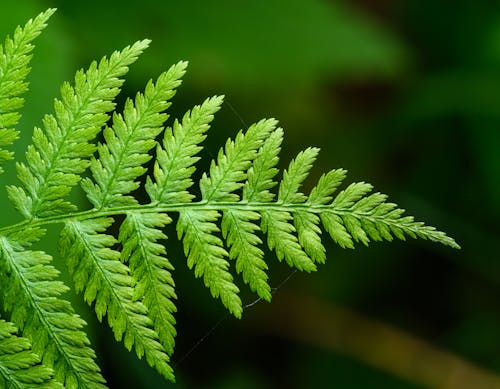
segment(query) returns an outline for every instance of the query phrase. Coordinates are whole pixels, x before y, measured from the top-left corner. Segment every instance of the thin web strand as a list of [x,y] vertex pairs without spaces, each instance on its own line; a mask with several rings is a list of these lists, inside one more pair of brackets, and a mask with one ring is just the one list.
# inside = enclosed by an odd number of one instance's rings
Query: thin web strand
[[[193,345],[190,349],[183,354],[173,365],[175,369],[189,357],[194,351],[200,347],[200,345],[214,333],[220,325],[233,315],[229,313],[226,313],[197,341]],[[274,295],[299,271],[295,269],[284,279],[275,287],[271,287],[271,294]],[[243,311],[251,308],[259,303],[263,300],[260,296],[253,301],[247,304],[243,305]]]

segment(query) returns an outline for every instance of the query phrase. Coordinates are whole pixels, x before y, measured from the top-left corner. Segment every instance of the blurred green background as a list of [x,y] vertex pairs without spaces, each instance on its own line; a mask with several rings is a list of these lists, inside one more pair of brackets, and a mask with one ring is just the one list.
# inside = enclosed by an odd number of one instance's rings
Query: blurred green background
[[[294,274],[275,293],[272,304],[258,303],[246,310],[242,320],[231,319],[188,270],[172,230],[168,254],[174,265],[179,301],[177,346],[174,361],[179,387],[234,388],[482,388],[497,388],[500,371],[500,257],[498,248],[500,201],[500,5],[490,1],[376,0],[341,1],[309,0],[235,2],[219,0],[211,1],[77,1],[21,0],[1,4],[0,38],[49,6],[59,9],[37,44],[17,152],[21,159],[33,127],[50,108],[61,83],[91,61],[144,37],[154,40],[150,48],[132,68],[120,101],[142,89],[146,82],[180,59],[190,60],[190,67],[170,112],[175,117],[212,94],[226,94],[226,103],[215,121],[201,163],[205,167],[227,137],[263,117],[277,117],[285,130],[282,167],[300,150],[311,145],[322,147],[320,158],[306,186],[310,188],[323,171],[341,166],[349,170],[348,181],[366,180],[418,218],[447,232],[463,246],[461,252],[421,241],[378,243],[349,252],[328,243],[328,261],[316,274]],[[152,388],[169,387],[151,368],[114,342],[110,331],[96,321],[77,296],[74,304],[88,322],[92,340],[111,388]],[[292,273],[270,253],[271,285],[277,287]],[[1,192],[2,226],[19,219]],[[57,257],[57,228],[48,234],[52,243],[43,247]],[[12,163],[1,181],[15,182]],[[244,288],[243,299],[249,303],[256,299]]]

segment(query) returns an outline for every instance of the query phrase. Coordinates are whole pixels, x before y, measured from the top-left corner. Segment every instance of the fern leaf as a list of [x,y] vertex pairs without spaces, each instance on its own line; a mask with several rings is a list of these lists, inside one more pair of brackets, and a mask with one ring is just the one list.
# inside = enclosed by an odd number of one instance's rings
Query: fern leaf
[[204,211],[196,212],[192,210],[181,211],[177,225],[178,238],[183,239],[184,251],[187,258],[187,262],[190,269],[195,268],[195,277],[203,277],[204,283],[210,290],[212,296],[216,298],[220,297],[221,301],[228,309],[231,313],[237,317],[241,317],[242,309],[241,299],[238,296],[239,289],[233,282],[233,278],[228,270],[229,264],[225,258],[229,255],[224,248],[223,243],[219,237],[213,234],[219,231],[215,223],[221,215],[215,211]]
[[[236,317],[240,317],[242,310],[241,301],[237,294],[239,290],[233,282],[232,275],[228,272],[229,264],[226,258],[229,254],[223,247],[223,242],[213,234],[219,230],[215,223],[220,216],[220,212],[206,211],[195,212],[189,210],[181,211],[178,224],[179,238],[184,237],[184,246],[189,268],[195,267],[195,277],[203,276],[205,285],[209,288],[214,297],[220,297],[222,302]],[[235,140],[227,140],[225,150],[221,149],[218,154],[217,163],[212,160],[209,177],[204,173],[200,181],[200,187],[203,202],[237,201],[240,197],[233,192],[239,189],[244,185],[242,181],[246,179],[246,171],[257,154],[258,150],[264,141],[275,128],[276,122],[273,118],[261,121],[251,126],[245,134],[239,132]],[[228,227],[233,225],[227,222]]]
[[75,314],[69,302],[58,297],[68,289],[62,282],[55,280],[59,272],[49,264],[53,258],[41,251],[28,251],[14,241],[10,241],[5,237],[0,237],[1,271],[4,281],[1,285],[4,299],[4,308],[11,313],[11,319],[23,331],[23,335],[31,340],[34,352],[42,357],[44,364],[54,369],[56,379],[69,388],[86,387],[104,388],[104,379],[100,374],[98,366],[94,362],[95,354],[89,346],[89,341],[82,329],[85,323],[79,316]]
[[[312,166],[319,152],[319,148],[308,148],[299,153],[295,159],[291,161],[288,169],[284,172],[282,181],[281,181],[278,194],[278,202],[296,204],[305,202],[308,197],[299,191],[303,182],[307,177]],[[320,263],[324,263],[326,259],[326,251],[321,242],[320,234],[321,230],[318,225],[320,221],[319,217],[315,214],[303,211],[298,211],[293,214],[294,225],[297,233],[298,242],[303,249],[307,257],[316,262]]]
[[[326,260],[326,251],[321,241],[320,217],[312,212],[300,211],[294,212],[294,224],[296,228],[299,242],[308,256],[314,261],[318,263],[324,263]],[[329,172],[321,176],[316,186],[311,191],[306,203],[311,206],[315,206],[327,204],[332,200],[331,196],[344,179],[346,171],[342,169],[337,169]],[[298,203],[304,200],[304,195],[300,194],[296,195],[296,199]],[[310,158],[312,162],[316,155],[312,154]]]
[[[277,256],[280,261],[284,259],[289,265],[301,270],[310,272],[316,269],[315,265],[302,249],[295,233],[295,228],[290,222],[293,216],[288,212],[272,210],[260,210],[262,231],[267,234],[268,246],[276,251]],[[274,194],[270,191],[277,183],[273,180],[279,171],[275,166],[279,160],[278,156],[284,132],[279,128],[271,134],[259,151],[253,165],[248,172],[248,179],[243,189],[243,198],[250,202],[254,201],[273,204]],[[281,202],[290,200],[303,201],[304,195],[298,193],[298,189],[305,178],[317,154],[318,149],[309,149],[305,152],[298,155],[296,161],[292,161],[288,170],[291,174],[284,172],[285,181],[281,183],[278,198]]]
[[354,245],[351,236],[347,231],[340,216],[332,212],[325,211],[320,214],[320,218],[325,229],[330,235],[333,241],[343,248],[349,248],[354,249]]
[[103,58],[99,65],[94,61],[86,72],[80,71],[76,74],[74,88],[65,82],[61,89],[61,100],[54,100],[55,115],[46,115],[43,120],[44,130],[35,127],[33,138],[33,145],[29,146],[26,154],[27,164],[18,163],[18,176],[24,187],[12,186],[8,188],[10,199],[23,216],[27,218],[48,216],[72,211],[76,208],[65,199],[72,187],[79,182],[81,174],[89,164],[88,159],[96,148],[91,142],[108,119],[108,113],[114,109],[113,100],[118,93],[123,82],[121,78],[128,70],[128,66],[135,61],[140,54],[148,45],[150,41],[144,40],[136,43],[120,52],[113,53],[109,59]]
[[206,100],[202,105],[195,107],[184,115],[181,124],[176,120],[172,128],[166,128],[162,147],[158,147],[154,170],[155,183],[148,177],[146,188],[153,204],[166,204],[180,202],[189,202],[195,197],[186,190],[194,184],[191,177],[195,170],[194,164],[200,159],[195,155],[203,148],[199,144],[206,138],[205,134],[215,114],[220,108],[223,101],[223,96],[216,96]]
[[299,189],[305,179],[306,179],[313,164],[316,159],[319,152],[319,148],[307,148],[307,149],[299,153],[296,158],[292,160],[287,170],[284,171],[282,180],[279,187],[278,200],[279,203],[304,203],[307,198],[303,193],[299,192]]
[[272,133],[259,150],[252,166],[248,169],[247,176],[247,181],[243,188],[243,200],[247,202],[259,202],[263,203],[270,202],[274,199],[274,195],[270,190],[277,185],[273,178],[280,172],[276,167],[279,161],[279,153],[281,149],[281,144],[283,140],[283,130],[279,128]]
[[135,281],[134,292],[134,300],[141,300],[146,307],[162,344],[169,355],[173,353],[176,332],[174,315],[176,308],[172,300],[176,298],[174,289],[175,285],[171,273],[173,267],[166,257],[166,249],[156,241],[168,239],[161,229],[172,221],[166,214],[145,214],[129,212],[120,228],[119,240],[123,247],[121,255],[122,261],[129,263],[131,274]]
[[[18,138],[19,132],[14,128],[17,124],[20,118],[19,111],[24,104],[24,100],[21,96],[28,90],[28,84],[25,80],[30,71],[29,64],[31,58],[30,54],[33,48],[32,42],[41,32],[46,26],[46,22],[55,11],[55,9],[49,9],[33,19],[30,19],[23,28],[18,27],[15,31],[12,39],[7,37],[3,46],[0,44],[0,165],[6,161],[12,159],[13,153],[3,148],[10,145]],[[0,173],[4,172],[1,166],[0,167]]]
[[133,299],[133,280],[129,273],[129,268],[120,261],[120,253],[110,247],[116,243],[115,237],[102,233],[114,222],[111,218],[100,218],[78,221],[67,222],[62,232],[62,238],[61,247],[63,256],[67,259],[70,272],[74,280],[77,292],[84,291],[85,302],[92,304],[95,300],[95,311],[100,322],[106,314],[108,322],[114,333],[116,340],[121,341],[123,337],[125,347],[130,351],[133,346],[139,358],[145,355],[147,362],[154,367],[167,379],[174,380],[173,372],[168,363],[169,358],[159,342],[158,336],[153,329],[153,324],[147,315],[147,309],[141,302]]
[[[284,259],[291,266],[307,272],[315,271],[316,267],[313,262],[302,249],[298,239],[295,234],[296,230],[291,222],[292,216],[289,212],[272,210],[261,211],[261,227],[263,232],[267,234],[268,246],[276,251],[277,256],[280,261]],[[277,162],[277,155],[281,141],[281,133],[276,131],[274,137],[271,136],[263,147],[254,167],[245,186],[248,192],[252,188],[253,197],[261,198],[268,201],[275,197],[267,190],[275,185],[272,180],[278,170],[272,170]],[[297,191],[306,177],[319,150],[314,148],[310,148],[299,154],[295,160],[291,162],[288,170],[284,172],[283,179],[279,187],[278,204],[301,202],[305,200],[306,196]],[[269,151],[264,148],[268,142]]]
[[17,331],[16,327],[11,323],[0,320],[0,387],[8,389],[15,388],[25,389],[35,387],[41,389],[63,389],[62,384],[53,380],[53,370],[46,366],[40,364],[41,361],[39,356],[32,352],[31,348],[31,344],[28,339],[16,335]]
[[[331,202],[333,194],[345,178],[347,172],[343,169],[335,169],[321,176],[316,186],[312,189],[307,201],[307,205],[316,206],[326,205]],[[322,212],[319,217],[326,230],[335,242],[343,248],[354,248],[351,238],[343,225],[339,216],[328,212]],[[301,242],[305,248],[306,252],[310,253],[311,257],[315,257],[312,251],[316,252],[318,262],[323,263],[325,259],[324,254],[324,249],[318,246],[318,241],[316,237],[311,237],[314,242],[314,246],[308,249],[307,247],[309,239],[305,239],[306,242]],[[313,226],[309,226],[312,230],[317,228],[318,220],[316,215],[311,215]],[[307,226],[297,228],[306,230]],[[295,223],[300,225],[300,221],[296,220]]]
[[368,194],[372,189],[372,185],[364,182],[351,183],[345,190],[344,190],[339,193],[335,198],[332,204],[332,207],[338,209],[348,209],[354,205],[358,201]]
[[[244,181],[247,177],[247,171],[250,167],[252,162],[257,156],[259,150],[264,142],[275,129],[277,121],[273,119],[260,121],[249,128],[245,135],[239,134],[234,142],[230,141],[226,142],[225,154],[220,150],[217,164],[212,163],[209,179],[205,174],[200,183],[200,188],[202,192],[202,198],[208,201],[234,201],[240,198],[233,192],[244,186]],[[227,241],[229,248],[229,259],[236,259],[236,269],[238,273],[243,273],[243,279],[259,296],[268,301],[271,299],[270,287],[267,282],[267,276],[265,272],[267,266],[263,260],[263,252],[257,245],[262,243],[260,238],[254,234],[259,229],[253,222],[259,219],[259,214],[251,211],[238,211],[229,209],[223,212],[222,227],[223,236]]]
[[162,126],[168,115],[162,112],[166,110],[170,104],[168,100],[175,94],[175,89],[180,83],[179,79],[185,72],[187,62],[180,62],[161,75],[155,85],[151,82],[147,85],[144,95],[138,93],[134,105],[131,100],[127,100],[123,116],[115,113],[113,127],[103,130],[106,143],[98,145],[99,159],[93,158],[91,162],[91,169],[96,185],[88,178],[82,182],[82,186],[92,204],[97,208],[116,207],[137,204],[136,200],[127,194],[138,188],[139,184],[136,179],[147,170],[141,166],[152,158],[148,153],[156,144],[155,139],[162,130]]
[[210,175],[208,176],[204,173],[200,181],[200,188],[202,195],[202,200],[209,202],[232,201],[238,201],[239,196],[233,192],[242,187],[247,176],[246,172],[251,165],[252,160],[255,158],[260,147],[274,129],[277,122],[273,119],[263,120],[251,126],[244,135],[241,131],[237,135],[235,141],[229,140],[226,142],[225,151],[221,148],[218,153],[217,164],[213,160],[210,167]]
[[[174,348],[176,299],[172,265],[162,244],[167,238],[163,228],[172,222],[171,213],[178,213],[177,234],[183,245],[188,266],[233,315],[240,318],[243,308],[230,269],[233,264],[245,283],[264,300],[272,299],[262,241],[291,267],[308,272],[316,270],[316,265],[326,261],[326,251],[321,239],[324,229],[340,247],[353,248],[356,241],[367,245],[372,241],[412,238],[428,239],[458,248],[456,242],[446,234],[413,219],[365,182],[354,183],[335,194],[347,174],[344,169],[336,169],[322,175],[307,197],[301,189],[318,155],[318,148],[307,148],[291,161],[280,181],[276,179],[283,132],[273,119],[259,121],[226,142],[199,181],[201,199],[194,201],[193,176],[210,125],[223,100],[222,95],[208,99],[165,129],[161,145],[156,142],[168,117],[166,111],[185,71],[186,62],[179,62],[146,86],[144,93],[126,101],[123,113],[114,113],[111,128],[106,125],[128,68],[150,43],[144,40],[91,64],[87,72],[77,71],[74,86],[63,84],[60,99],[55,101],[55,114],[44,116],[42,128],[34,128],[33,142],[26,151],[26,162],[16,164],[20,186],[7,187],[10,200],[25,218],[17,224],[0,228],[0,297],[3,309],[25,338],[17,337],[11,324],[0,320],[0,385],[18,387],[104,388],[105,381],[94,361],[95,355],[83,330],[85,323],[61,296],[68,288],[57,279],[59,272],[50,265],[52,258],[44,252],[28,250],[30,246],[42,238],[47,224],[63,223],[59,246],[76,289],[94,309],[100,322],[105,316],[115,336],[169,380],[175,379],[169,361]],[[32,41],[44,27],[53,10],[48,10],[19,30],[0,49],[0,164],[12,156],[6,149],[17,136],[16,126],[26,83]],[[78,210],[66,197],[79,182],[92,205],[90,210]],[[153,158],[154,166],[143,185],[151,201],[142,205],[133,195]],[[109,234],[116,220],[122,220],[117,239]],[[102,129],[104,141],[96,146],[93,142]],[[82,179],[85,170],[90,167],[91,176]]]
[[269,268],[264,260],[264,252],[258,246],[262,244],[262,241],[256,234],[260,227],[254,222],[260,219],[259,213],[253,211],[231,210],[227,210],[223,212],[222,225],[222,230],[223,236],[226,240],[229,247],[229,259],[236,259],[236,272],[242,273],[243,279],[258,296],[267,301],[271,301],[271,288],[267,281],[269,276],[264,272]]
[[318,181],[317,185],[312,189],[308,198],[307,203],[314,206],[324,205],[329,203],[332,199],[332,195],[342,182],[345,178],[347,172],[343,169],[335,169],[330,171],[326,174],[323,174]]
[[261,211],[262,218],[261,227],[263,232],[267,234],[267,239],[270,249],[274,249],[279,260],[285,260],[289,266],[294,267],[301,271],[311,272],[316,270],[316,266],[303,250],[295,234],[296,230],[291,221],[293,218],[289,212],[279,211]]
[[[258,246],[263,242],[255,233],[261,229],[256,223],[260,218],[260,214],[254,211],[228,210],[224,211],[222,222],[222,233],[230,248],[229,255],[230,259],[236,259],[236,271],[242,274],[244,282],[264,300],[271,301],[271,290],[266,272],[268,266],[263,259],[264,253]],[[244,202],[271,202],[274,196],[269,190],[277,184],[272,180],[279,170],[275,166],[279,160],[278,156],[283,136],[283,131],[280,127],[272,132],[257,153],[252,165],[247,172],[247,180],[243,187],[242,196]]]
[[321,241],[321,228],[319,227],[320,219],[316,214],[302,211],[298,211],[293,214],[293,223],[296,229],[298,240],[303,249],[306,254],[312,261],[323,264],[326,260],[326,251]]
[[345,190],[340,192],[331,204],[326,207],[321,215],[321,219],[325,228],[330,234],[333,240],[343,247],[353,248],[353,240],[368,245],[370,241],[386,240],[390,241],[395,237],[404,241],[406,236],[425,239],[444,244],[454,248],[460,247],[454,240],[441,231],[437,231],[434,227],[428,226],[421,222],[416,222],[412,216],[403,216],[405,211],[398,208],[396,204],[386,202],[387,196],[379,193],[368,195],[372,188],[370,184],[362,182],[349,185]]
[[[229,254],[230,259],[236,259],[236,272],[242,273],[244,282],[249,284],[250,288],[266,301],[271,301],[271,289],[267,281],[267,264],[263,261],[264,253],[258,246],[263,243],[255,233],[260,229],[254,222],[260,219],[260,215],[254,211],[230,210],[224,210],[222,222],[222,232],[230,249]],[[265,164],[265,158],[274,151],[279,151],[280,137],[280,131],[275,130],[276,120],[263,120],[251,127],[248,132],[254,131],[257,135],[260,131],[264,135],[256,139],[255,144],[247,152],[247,160],[242,159],[238,168],[242,170],[236,178],[240,181],[252,175],[254,171],[249,163],[254,159],[256,165],[260,160]],[[228,193],[243,186],[244,201],[252,200],[252,196],[247,193],[249,187],[248,182],[246,184],[240,183],[226,191],[223,200],[228,200],[232,197],[237,198],[235,194]],[[219,171],[227,162],[224,155],[219,157]],[[214,167],[211,171],[211,176],[223,175]],[[273,167],[266,167],[266,174],[273,173]],[[230,158],[230,150],[226,144],[226,152]],[[277,162],[272,156],[270,161]],[[278,145],[278,149],[272,149]]]

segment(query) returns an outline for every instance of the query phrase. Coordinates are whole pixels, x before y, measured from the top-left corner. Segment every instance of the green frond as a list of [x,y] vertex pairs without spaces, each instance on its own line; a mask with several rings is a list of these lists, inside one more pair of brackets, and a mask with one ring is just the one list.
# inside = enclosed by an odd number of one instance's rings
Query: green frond
[[300,203],[305,202],[307,198],[303,193],[299,192],[300,187],[308,175],[319,152],[319,148],[307,148],[307,149],[299,153],[295,159],[290,162],[288,169],[284,171],[282,180],[279,187],[278,198],[278,203]]
[[236,272],[242,273],[243,279],[258,296],[267,301],[271,301],[271,288],[267,281],[268,277],[266,273],[268,267],[264,259],[264,253],[258,246],[264,242],[255,234],[259,230],[259,226],[253,222],[260,219],[259,213],[253,211],[231,210],[227,210],[223,212],[222,225],[222,230],[223,236],[226,240],[229,247],[229,259],[236,259]]
[[261,212],[262,219],[261,224],[262,231],[267,234],[267,240],[269,248],[275,250],[277,256],[280,261],[284,259],[288,265],[302,271],[311,272],[316,270],[316,266],[303,250],[295,234],[296,230],[294,226],[291,222],[293,218],[289,212],[271,210]]
[[[299,246],[295,241],[295,236],[290,234],[294,232],[291,228],[286,239],[292,246],[288,249],[293,251],[288,254],[286,252],[287,248],[279,249],[279,243],[275,243],[277,251],[283,251],[283,255],[289,264],[296,267],[301,270],[311,271],[315,269],[310,264],[310,260],[320,263],[324,263],[326,259],[326,251],[321,242],[320,234],[321,230],[318,226],[320,220],[318,216],[314,214],[297,210],[293,215],[294,224],[297,235]],[[288,169],[284,171],[282,180],[279,187],[278,198],[278,203],[291,204],[303,203],[307,200],[307,196],[300,192],[299,190],[308,175],[319,152],[319,148],[309,148],[299,153],[295,159],[290,162]],[[295,253],[300,254],[301,262],[300,264],[292,262],[291,258],[295,258]],[[279,231],[279,223],[285,220],[285,213],[277,221],[276,231]],[[285,238],[285,232],[281,230],[282,238]],[[270,218],[268,222],[273,223],[274,219]],[[274,226],[270,226],[271,231],[275,230]],[[269,239],[273,240],[272,233]],[[279,253],[277,258],[281,259]],[[279,236],[275,239],[282,239]],[[290,215],[286,215],[287,220]]]
[[208,176],[204,173],[200,181],[200,188],[203,200],[208,202],[227,201],[239,201],[239,196],[233,192],[242,187],[247,176],[246,172],[251,165],[252,160],[256,157],[258,151],[265,139],[267,139],[276,126],[277,121],[273,119],[264,119],[250,126],[244,135],[241,131],[237,134],[235,141],[228,139],[225,146],[225,150],[221,148],[218,154],[217,163],[213,160],[210,166],[210,175]]
[[231,275],[228,270],[229,266],[229,262],[225,259],[228,255],[227,251],[223,248],[223,243],[219,237],[215,235],[219,230],[214,222],[218,220],[221,215],[215,211],[199,211],[188,210],[180,212],[179,220],[177,226],[179,240],[183,238],[184,251],[187,258],[187,262],[190,269],[195,268],[195,277],[203,277],[205,286],[209,288],[213,297],[220,297],[222,302],[235,317],[241,317],[242,309],[242,304],[238,295],[239,289],[234,283]]
[[398,209],[396,204],[386,202],[387,196],[379,193],[368,195],[372,188],[370,184],[362,182],[349,185],[345,190],[340,192],[331,204],[321,214],[323,225],[337,243],[343,247],[353,248],[353,240],[368,245],[369,241],[391,240],[395,237],[403,241],[407,237],[426,239],[447,245],[453,248],[459,248],[458,244],[444,233],[421,222],[416,222],[412,216],[404,216],[404,210]]
[[271,202],[274,198],[274,194],[269,191],[277,185],[273,178],[280,172],[276,167],[279,161],[279,153],[281,149],[281,144],[283,140],[283,129],[277,128],[268,138],[258,152],[252,166],[248,169],[247,176],[247,181],[243,188],[243,200],[250,202]]
[[[32,44],[33,40],[37,37],[46,26],[46,22],[55,11],[55,9],[49,9],[33,19],[30,19],[23,28],[17,27],[14,33],[13,38],[7,37],[3,45],[0,45],[0,165],[7,161],[13,158],[13,153],[3,148],[11,145],[18,137],[19,132],[15,128],[21,116],[19,110],[24,106],[24,98],[20,97],[28,90],[28,84],[26,78],[30,72],[29,63],[31,59],[30,54],[34,47]],[[1,166],[0,166],[0,173],[4,172]]]
[[322,175],[318,181],[317,185],[312,189],[308,198],[307,203],[311,205],[324,205],[329,203],[332,199],[332,195],[336,190],[345,178],[347,171],[343,169],[336,169],[330,171],[327,173]]
[[25,228],[12,231],[12,232],[7,235],[10,240],[25,248],[29,247],[33,244],[37,242],[46,234],[46,230],[38,226],[28,225]]
[[[202,195],[202,199],[208,202],[229,201],[239,201],[239,195],[233,192],[244,186],[244,180],[248,177],[246,172],[250,167],[252,162],[257,156],[259,150],[264,142],[275,129],[277,121],[273,119],[269,119],[253,124],[244,135],[240,131],[234,142],[230,140],[226,141],[225,152],[221,149],[218,155],[217,164],[213,160],[210,169],[210,176],[204,174],[200,182],[200,187]],[[251,220],[258,220],[259,216],[256,212],[241,212],[229,210],[223,212],[222,229],[223,235],[230,249],[229,257],[236,260],[237,272],[243,273],[243,278],[257,294],[269,302],[271,296],[265,271],[267,267],[263,260],[263,252],[255,245],[262,242],[253,232],[259,229]],[[236,316],[240,316],[240,301],[238,297],[237,311],[231,310]],[[227,268],[226,261],[221,257],[221,263]],[[213,296],[218,294],[214,292],[211,286]],[[232,283],[232,279],[228,277],[228,281]]]
[[175,88],[181,84],[180,79],[185,72],[187,62],[181,62],[161,74],[155,84],[150,81],[147,86],[144,94],[137,94],[134,104],[130,99],[126,102],[123,115],[115,114],[113,120],[113,128],[105,128],[104,133],[105,144],[98,144],[99,158],[92,158],[90,167],[94,178],[95,184],[89,178],[82,180],[82,187],[85,191],[90,202],[97,208],[117,207],[136,204],[138,202],[129,193],[138,188],[139,183],[135,180],[148,170],[142,166],[151,159],[149,152],[156,144],[155,139],[162,130],[162,126],[168,117],[164,112],[170,105],[169,100],[175,95]]
[[293,214],[293,222],[297,232],[298,241],[306,254],[313,261],[322,264],[326,262],[326,252],[325,248],[321,242],[321,228],[319,227],[320,221],[320,217],[313,213],[301,211],[298,211]]
[[[322,231],[318,226],[320,219],[325,228],[335,242],[344,248],[354,248],[351,238],[337,216],[326,212],[321,213],[319,217],[315,214],[303,212],[298,212],[295,216],[294,222],[297,228],[300,242],[307,254],[318,263],[324,263],[326,259],[325,249],[321,242],[319,235]],[[331,202],[333,194],[345,178],[347,172],[343,169],[335,169],[321,176],[317,184],[311,191],[306,203],[311,206],[318,206],[325,205]]]
[[[300,242],[296,235],[297,230],[291,222],[293,216],[288,212],[264,209],[261,213],[261,227],[263,232],[267,234],[268,247],[275,250],[279,261],[284,259],[291,266],[308,272],[316,270],[316,266],[308,255],[311,250],[307,249],[307,255],[301,247],[305,242]],[[283,135],[282,129],[278,129],[271,134],[262,147],[248,173],[248,179],[243,189],[244,199],[250,201],[269,202],[273,200],[274,194],[268,191],[277,184],[273,180],[279,171],[275,167],[279,160],[278,157]],[[279,188],[278,197],[278,204],[285,203],[303,202],[308,198],[298,191],[303,181],[306,177],[319,151],[317,148],[310,148],[298,154],[296,159],[291,162],[288,170],[284,172]],[[301,233],[300,238],[304,238],[302,224],[298,223]],[[322,262],[322,256],[316,260]],[[312,257],[317,258],[316,253]]]
[[[236,260],[236,271],[242,274],[244,282],[249,284],[250,288],[266,301],[271,301],[271,289],[267,281],[268,277],[266,273],[268,266],[263,259],[264,253],[258,246],[264,242],[255,234],[261,229],[255,222],[261,218],[260,213],[253,211],[246,211],[229,209],[224,211],[222,222],[222,233],[230,248],[229,257]],[[277,184],[273,179],[280,171],[275,167],[279,160],[278,156],[283,138],[283,130],[279,128],[272,132],[258,151],[247,173],[247,180],[243,186],[242,196],[243,202],[271,202],[275,195],[269,191]]]
[[31,351],[31,342],[25,338],[17,336],[17,328],[11,323],[0,319],[0,387],[7,389],[12,389],[16,388],[23,389],[33,388],[48,389],[63,389],[63,385],[53,379],[53,370],[50,368],[41,364],[40,357]]
[[342,218],[338,215],[332,212],[325,211],[320,214],[320,218],[325,229],[330,235],[333,241],[341,247],[346,248],[354,249],[354,245],[350,234],[349,234],[344,226]]
[[165,247],[158,243],[159,240],[166,240],[167,236],[160,229],[173,221],[165,214],[142,214],[138,212],[128,212],[120,228],[119,240],[123,247],[120,260],[129,264],[131,274],[135,282],[134,289],[134,300],[141,300],[148,310],[148,314],[152,321],[162,344],[169,355],[173,354],[176,333],[174,314],[176,310],[173,300],[177,298],[174,289],[175,285],[171,272],[174,268],[166,256]]
[[80,175],[88,166],[88,159],[96,148],[91,142],[108,119],[108,113],[115,108],[114,99],[119,92],[123,81],[120,77],[127,73],[129,65],[134,62],[150,42],[145,40],[128,47],[122,51],[113,53],[109,59],[103,58],[98,65],[94,61],[86,72],[80,71],[76,74],[74,88],[65,82],[61,89],[61,100],[56,99],[54,103],[55,115],[46,115],[43,120],[44,129],[35,128],[33,135],[33,145],[29,146],[26,155],[26,164],[18,163],[18,175],[23,187],[12,186],[8,188],[10,199],[23,216],[27,218],[48,216],[72,211],[76,208],[65,199],[71,188],[81,180]]
[[[427,239],[457,248],[457,243],[445,234],[407,215],[381,193],[372,193],[372,185],[363,182],[353,183],[336,193],[346,176],[346,170],[336,169],[322,175],[307,196],[301,189],[320,151],[313,147],[301,151],[277,180],[283,132],[274,119],[261,120],[226,142],[199,181],[201,198],[196,201],[193,177],[208,129],[223,100],[223,95],[209,98],[161,132],[168,115],[166,111],[188,63],[180,62],[163,73],[132,100],[127,99],[122,114],[115,113],[115,100],[129,67],[150,43],[145,39],[90,65],[87,71],[77,71],[73,85],[63,83],[60,99],[54,101],[54,114],[44,116],[41,128],[36,127],[24,163],[16,163],[20,185],[7,187],[10,200],[24,217],[23,222],[0,228],[0,307],[15,325],[0,320],[0,388],[106,388],[84,329],[85,323],[62,296],[68,289],[59,279],[59,271],[51,266],[52,257],[43,252],[28,249],[44,236],[48,224],[61,223],[63,227],[59,241],[60,252],[67,265],[76,290],[95,311],[100,322],[106,316],[115,337],[170,380],[175,380],[169,359],[174,350],[176,299],[173,265],[167,257],[165,228],[178,212],[177,234],[182,243],[188,266],[210,291],[238,319],[244,310],[233,279],[231,266],[260,298],[269,301],[271,296],[263,245],[275,251],[278,260],[298,270],[312,272],[328,258],[321,238],[324,230],[342,248],[353,248],[357,242],[367,245],[372,241],[413,238]],[[38,35],[54,10],[48,10],[16,31],[0,48],[0,164],[13,156],[7,149],[19,135],[15,129],[26,89],[32,40]],[[81,211],[68,201],[69,192],[80,182],[93,208]],[[143,188],[151,202],[142,205],[133,193]],[[122,219],[117,238],[109,234]],[[102,132],[102,143],[95,145],[93,140]],[[105,127],[113,111],[112,127]],[[90,166],[88,178],[82,177]],[[15,326],[23,333],[17,337]]]
[[199,145],[206,138],[205,134],[215,114],[220,108],[223,101],[223,96],[215,96],[204,101],[202,105],[196,106],[184,115],[181,124],[176,120],[172,128],[166,128],[162,146],[157,148],[156,159],[154,169],[155,182],[148,178],[145,186],[153,204],[166,204],[180,202],[189,202],[195,197],[186,190],[194,184],[191,177],[195,170],[194,164],[200,159],[196,155],[203,147]]
[[154,367],[167,379],[174,380],[173,371],[169,364],[169,358],[159,341],[157,333],[153,329],[153,324],[147,313],[147,309],[141,302],[134,299],[133,280],[129,273],[129,268],[120,261],[120,253],[111,248],[116,242],[115,238],[103,233],[114,221],[110,218],[100,218],[78,221],[67,222],[61,234],[61,247],[63,256],[67,259],[70,273],[74,280],[77,292],[84,291],[84,300],[91,305],[95,300],[95,311],[100,322],[106,314],[108,323],[113,331],[117,342],[123,339],[125,347],[130,351],[133,346],[139,358],[144,355],[150,366]]
[[335,198],[332,204],[333,208],[340,209],[348,209],[354,205],[358,201],[368,194],[372,189],[372,185],[364,182],[351,183],[345,190],[344,190],[339,193]]
[[4,237],[0,237],[1,276],[3,280],[1,286],[4,304],[4,309],[11,313],[11,320],[22,330],[25,337],[29,338],[33,346],[33,351],[42,357],[43,364],[54,369],[54,378],[69,388],[87,387],[104,388],[104,380],[94,360],[95,356],[94,352],[89,346],[89,341],[82,329],[86,323],[75,313],[69,302],[59,297],[69,289],[60,281],[55,281],[60,273],[48,263],[53,259],[42,251],[27,251],[15,241],[11,241]]

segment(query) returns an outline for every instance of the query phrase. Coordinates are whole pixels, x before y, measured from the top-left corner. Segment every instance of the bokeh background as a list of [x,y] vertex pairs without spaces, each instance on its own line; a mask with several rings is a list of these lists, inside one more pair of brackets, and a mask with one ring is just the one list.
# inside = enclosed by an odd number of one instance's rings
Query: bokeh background
[[[466,2],[425,0],[289,1],[104,1],[21,0],[1,3],[0,37],[48,7],[59,8],[37,45],[17,151],[20,159],[33,128],[48,111],[62,81],[72,79],[75,70],[138,39],[151,38],[154,43],[131,69],[120,103],[181,58],[191,63],[170,112],[174,118],[212,94],[226,94],[226,103],[216,118],[201,163],[206,165],[226,138],[263,117],[277,117],[285,130],[282,167],[301,149],[313,145],[323,149],[306,189],[326,170],[340,166],[349,170],[348,182],[366,180],[416,217],[449,233],[464,247],[459,251],[421,241],[378,243],[345,251],[327,242],[328,262],[315,274],[293,273],[269,254],[272,286],[276,288],[272,304],[258,303],[246,309],[242,320],[231,319],[188,270],[173,231],[168,244],[169,256],[175,266],[178,297],[178,336],[175,356],[177,387],[236,388],[497,388],[500,372],[500,257],[498,248],[500,201],[500,4],[484,0]],[[85,320],[111,388],[170,388],[150,367],[113,341],[112,333],[97,321],[77,296],[73,303]],[[20,219],[9,207],[3,189],[0,194],[1,226]],[[55,246],[58,231],[54,228],[45,247],[61,262]],[[15,182],[12,163],[1,184]],[[243,288],[242,298],[250,304],[256,298]],[[74,199],[85,202],[77,192]]]

